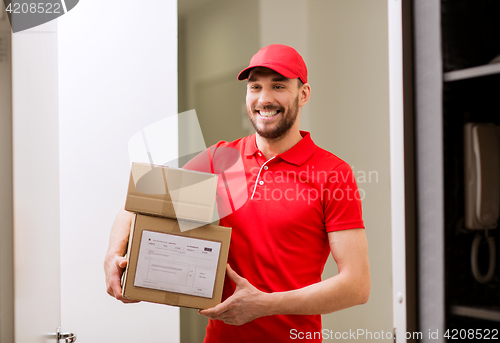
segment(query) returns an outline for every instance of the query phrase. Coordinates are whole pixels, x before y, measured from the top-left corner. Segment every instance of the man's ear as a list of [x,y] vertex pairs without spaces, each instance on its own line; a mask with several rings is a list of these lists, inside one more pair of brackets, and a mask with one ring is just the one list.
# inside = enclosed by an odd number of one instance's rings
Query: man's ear
[[311,88],[309,84],[307,83],[306,83],[302,85],[299,90],[299,107],[301,107],[305,105],[309,100],[311,92]]

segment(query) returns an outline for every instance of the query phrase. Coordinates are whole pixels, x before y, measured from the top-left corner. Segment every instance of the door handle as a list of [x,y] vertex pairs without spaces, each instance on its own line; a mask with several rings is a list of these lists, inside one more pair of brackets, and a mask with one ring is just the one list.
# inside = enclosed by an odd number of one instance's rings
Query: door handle
[[76,338],[77,338],[75,334],[71,333],[64,333],[60,336],[61,338],[59,339],[65,339],[64,343],[71,343],[76,342]]
[[56,339],[58,343],[59,343],[63,338],[65,343],[72,343],[76,342],[77,336],[73,333],[61,333],[61,329],[60,326],[57,330],[56,335]]

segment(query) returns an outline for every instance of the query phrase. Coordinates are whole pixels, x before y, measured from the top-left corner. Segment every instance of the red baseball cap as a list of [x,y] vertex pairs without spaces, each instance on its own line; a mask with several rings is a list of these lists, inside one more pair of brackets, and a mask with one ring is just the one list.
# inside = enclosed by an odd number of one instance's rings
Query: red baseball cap
[[242,80],[247,79],[251,70],[256,67],[265,67],[273,70],[287,78],[293,79],[298,77],[303,83],[307,83],[307,69],[304,61],[300,54],[292,47],[280,44],[272,44],[261,49],[253,56],[248,67],[241,71],[238,76],[238,80]]

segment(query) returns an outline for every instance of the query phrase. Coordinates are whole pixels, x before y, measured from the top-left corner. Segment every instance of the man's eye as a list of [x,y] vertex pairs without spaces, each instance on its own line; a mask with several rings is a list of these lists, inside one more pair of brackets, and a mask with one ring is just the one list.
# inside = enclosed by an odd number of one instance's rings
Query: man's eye
[[282,85],[275,85],[274,88],[277,89],[282,89],[285,87]]

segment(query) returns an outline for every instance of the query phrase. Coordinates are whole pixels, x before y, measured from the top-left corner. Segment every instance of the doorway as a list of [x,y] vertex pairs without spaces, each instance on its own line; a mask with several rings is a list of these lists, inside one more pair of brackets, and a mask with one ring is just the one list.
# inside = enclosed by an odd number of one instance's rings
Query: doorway
[[[301,121],[302,129],[309,131],[316,144],[330,151],[351,164],[359,187],[364,193],[363,210],[368,239],[372,279],[372,289],[369,302],[362,306],[323,316],[323,327],[333,333],[361,329],[372,332],[393,332],[390,168],[389,143],[388,16],[387,1],[311,0],[307,1],[273,0],[252,1],[202,0],[179,3],[179,112],[196,109],[207,146],[222,140],[230,141],[254,133],[245,124],[244,102],[245,96],[245,84],[236,80],[237,73],[247,66],[252,55],[267,44],[278,43],[294,46],[304,58],[308,67],[312,94],[310,103],[304,108]],[[200,342],[204,336],[206,320],[193,311],[181,309],[181,343]],[[323,274],[325,278],[335,275],[337,271],[335,262],[330,257]],[[273,13],[280,13],[280,17],[290,19],[280,21],[279,26],[273,26]],[[221,107],[221,95],[225,101]]]

